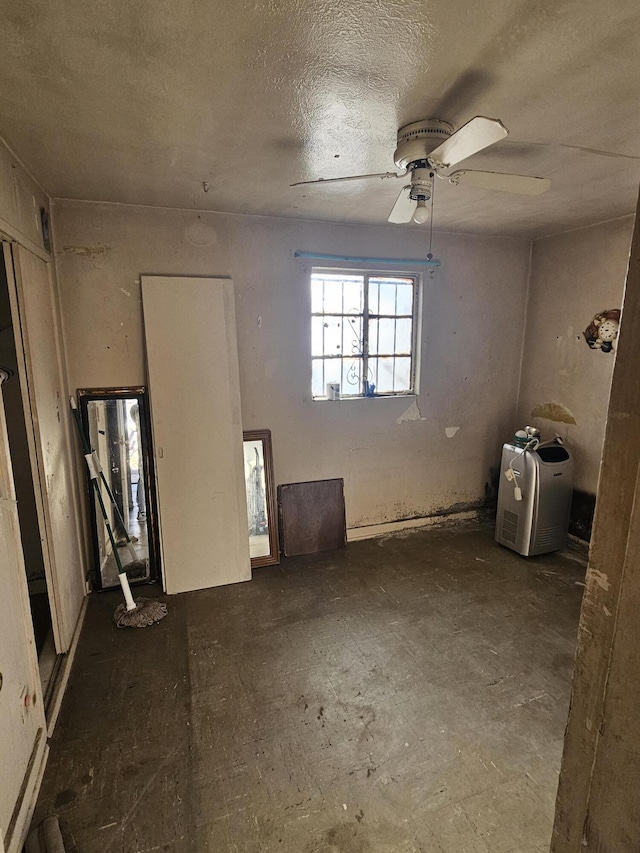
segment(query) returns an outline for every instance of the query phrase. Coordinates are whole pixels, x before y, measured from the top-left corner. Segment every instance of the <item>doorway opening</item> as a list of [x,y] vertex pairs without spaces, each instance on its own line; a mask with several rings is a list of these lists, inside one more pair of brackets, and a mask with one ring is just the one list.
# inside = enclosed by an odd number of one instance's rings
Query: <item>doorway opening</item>
[[21,539],[29,596],[31,614],[45,706],[51,694],[58,658],[55,647],[51,601],[45,566],[45,557],[38,513],[27,425],[23,400],[22,382],[18,369],[17,341],[20,333],[14,327],[4,260],[0,253],[0,366],[8,377],[3,384],[3,399],[16,496]]

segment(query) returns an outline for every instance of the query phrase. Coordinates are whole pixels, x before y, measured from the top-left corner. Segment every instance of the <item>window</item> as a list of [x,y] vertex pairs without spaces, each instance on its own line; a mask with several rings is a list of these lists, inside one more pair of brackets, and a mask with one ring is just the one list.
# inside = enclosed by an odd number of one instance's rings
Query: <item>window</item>
[[414,392],[417,295],[417,282],[415,277],[319,270],[313,269],[311,279],[312,330],[312,395],[314,399],[328,397],[327,385],[338,382],[340,397],[357,397],[377,395],[402,395]]

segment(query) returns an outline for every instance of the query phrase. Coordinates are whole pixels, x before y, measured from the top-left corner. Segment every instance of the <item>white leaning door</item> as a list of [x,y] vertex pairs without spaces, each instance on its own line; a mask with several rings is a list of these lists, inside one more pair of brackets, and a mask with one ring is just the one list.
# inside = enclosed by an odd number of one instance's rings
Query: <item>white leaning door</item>
[[233,284],[230,279],[142,276],[142,290],[164,581],[167,593],[178,593],[251,579],[243,452]]
[[20,849],[24,829],[33,805],[33,800],[44,764],[46,748],[45,720],[26,579],[4,413],[0,388],[0,757],[0,838],[4,837],[5,850],[12,852]]

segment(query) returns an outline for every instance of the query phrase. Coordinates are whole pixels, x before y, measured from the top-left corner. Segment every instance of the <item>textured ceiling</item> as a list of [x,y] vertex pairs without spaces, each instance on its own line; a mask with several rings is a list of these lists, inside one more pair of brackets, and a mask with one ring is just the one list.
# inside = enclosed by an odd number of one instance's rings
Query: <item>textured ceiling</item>
[[373,181],[290,189],[291,181],[390,170],[398,126],[434,116],[458,126],[477,114],[500,118],[510,130],[509,139],[464,162],[465,167],[546,176],[554,180],[551,190],[537,199],[436,182],[435,227],[451,230],[537,236],[633,213],[640,179],[640,65],[638,58],[640,7],[636,0],[380,0],[159,0],[149,4],[120,0],[23,0],[5,7],[0,35],[0,133],[54,197],[70,198],[367,223],[385,223],[401,183]]

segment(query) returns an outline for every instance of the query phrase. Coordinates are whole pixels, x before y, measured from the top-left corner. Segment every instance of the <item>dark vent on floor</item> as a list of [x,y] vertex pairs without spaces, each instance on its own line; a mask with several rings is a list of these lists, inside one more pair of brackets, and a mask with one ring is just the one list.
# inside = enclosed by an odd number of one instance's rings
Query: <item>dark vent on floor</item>
[[518,516],[510,511],[505,510],[503,515],[502,532],[503,539],[515,544],[518,525]]

